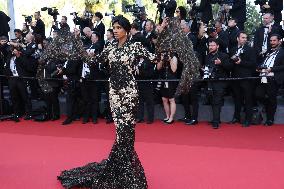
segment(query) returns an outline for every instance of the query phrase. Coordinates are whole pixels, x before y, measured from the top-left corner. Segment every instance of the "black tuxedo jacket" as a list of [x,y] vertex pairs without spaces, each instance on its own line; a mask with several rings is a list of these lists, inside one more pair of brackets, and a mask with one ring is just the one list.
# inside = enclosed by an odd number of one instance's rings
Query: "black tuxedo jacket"
[[[240,58],[241,60],[240,64],[235,64],[233,60],[231,59],[230,60],[233,65],[232,76],[233,77],[241,77],[239,78],[245,77],[249,77],[253,76],[253,74],[256,68],[256,59],[255,52],[253,48],[247,45],[246,44],[243,48],[243,53],[240,54]],[[237,51],[239,49],[236,47],[234,47],[231,52],[230,55],[231,58]]]
[[103,40],[105,33],[105,26],[102,21],[101,23],[93,28],[93,31],[98,33],[100,35],[100,39]]
[[282,48],[281,48],[278,53],[276,57],[274,62],[274,66],[272,67],[271,71],[274,72],[274,76],[276,81],[278,84],[282,84],[284,80],[284,49]]
[[37,19],[36,26],[32,26],[31,28],[33,29],[33,34],[37,34],[41,35],[42,38],[45,38],[45,26],[44,22],[40,19],[38,21]]
[[208,24],[210,20],[214,19],[213,18],[212,8],[211,1],[212,0],[201,0],[200,5],[201,6],[196,6],[195,8],[197,11],[198,12],[202,13],[201,18],[201,19],[203,22]]
[[[29,63],[27,58],[25,57],[27,56],[22,55],[21,56],[16,58],[15,60],[16,68],[17,72],[20,77],[25,77],[29,76]],[[13,75],[11,70],[10,69],[10,61],[13,57],[14,56],[10,55],[6,64],[5,65],[5,75],[10,76],[12,76]]]
[[[256,51],[257,54],[260,54],[262,50],[262,46],[264,38],[264,28],[263,26],[259,28],[258,28],[255,33],[254,38],[254,47]],[[279,26],[281,25],[274,24],[273,26],[272,24],[272,29],[270,33],[268,34],[267,45],[267,49],[268,49],[272,48],[270,46],[269,39],[271,35],[272,34],[276,34],[283,35],[283,31],[281,27]]]

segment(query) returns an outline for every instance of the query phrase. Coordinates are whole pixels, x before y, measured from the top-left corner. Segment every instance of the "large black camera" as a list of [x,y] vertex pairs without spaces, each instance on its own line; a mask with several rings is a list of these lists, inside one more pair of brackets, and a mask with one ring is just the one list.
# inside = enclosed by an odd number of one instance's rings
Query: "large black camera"
[[34,16],[30,15],[26,16],[28,15],[21,15],[25,18],[25,22],[30,24],[32,21],[32,17]]
[[57,19],[58,14],[59,15],[58,9],[55,7],[52,8],[44,7],[40,9],[42,10],[40,11],[48,11],[48,14],[53,17],[54,21],[58,20]]
[[135,14],[136,14],[140,13],[145,12],[145,7],[144,6],[140,7],[136,4],[132,4],[134,5],[125,5],[125,11],[128,12]]

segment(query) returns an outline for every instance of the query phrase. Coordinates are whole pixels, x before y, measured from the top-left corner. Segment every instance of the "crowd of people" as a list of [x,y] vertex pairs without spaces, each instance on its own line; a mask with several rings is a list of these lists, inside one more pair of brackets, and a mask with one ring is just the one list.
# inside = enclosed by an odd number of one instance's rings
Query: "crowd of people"
[[[249,127],[254,121],[255,108],[261,104],[265,106],[266,120],[264,125],[270,126],[274,124],[275,115],[277,107],[277,97],[279,88],[283,87],[284,73],[284,51],[282,41],[284,37],[284,26],[280,25],[279,17],[275,20],[275,12],[267,12],[262,14],[262,24],[256,28],[253,40],[249,40],[249,35],[244,31],[245,11],[242,6],[245,1],[238,1],[231,5],[226,5],[228,17],[221,17],[213,21],[211,4],[205,0],[198,5],[194,5],[194,10],[203,13],[201,18],[188,14],[185,7],[177,7],[175,0],[163,1],[157,1],[161,12],[159,22],[148,19],[145,12],[141,13],[141,19],[132,23],[128,40],[132,42],[139,42],[151,53],[156,54],[156,64],[143,57],[136,59],[135,76],[138,81],[139,103],[136,122],[140,123],[146,121],[148,125],[154,122],[155,104],[160,100],[163,105],[166,117],[163,122],[168,125],[174,123],[176,108],[176,97],[177,80],[181,78],[184,65],[180,56],[177,52],[178,47],[164,52],[157,48],[157,39],[162,37],[161,32],[168,26],[170,18],[175,17],[179,22],[177,28],[192,42],[188,48],[192,48],[199,61],[197,67],[200,78],[191,85],[189,90],[179,96],[185,112],[183,120],[187,125],[198,125],[198,116],[200,92],[206,94],[203,101],[208,101],[212,107],[213,118],[211,122],[214,129],[219,128],[220,122],[220,114],[224,101],[224,94],[232,94],[234,101],[235,109],[231,124],[240,123],[245,127]],[[40,12],[36,12],[34,16],[36,22],[31,23],[30,29],[25,23],[23,29],[14,29],[15,39],[9,40],[8,36],[1,34],[0,39],[0,74],[9,77],[1,77],[1,97],[3,98],[3,85],[8,85],[13,107],[14,120],[19,122],[19,117],[24,116],[25,120],[33,119],[31,99],[43,99],[46,103],[46,115],[44,120],[60,120],[60,109],[58,95],[63,91],[66,95],[66,101],[67,119],[61,124],[68,125],[81,117],[83,125],[91,120],[96,125],[100,116],[104,116],[107,123],[113,122],[108,98],[109,92],[109,86],[107,81],[110,76],[108,64],[99,64],[91,65],[87,62],[104,52],[104,50],[116,44],[116,37],[113,29],[106,29],[103,20],[103,13],[95,12],[91,21],[86,21],[86,18],[74,18],[75,24],[81,26],[71,32],[67,22],[67,17],[63,15],[59,25],[54,24],[51,38],[45,38],[45,25],[41,19]],[[84,57],[79,60],[75,58],[67,58],[64,62],[45,52],[51,49],[54,43],[62,43],[64,48],[68,53],[72,48],[73,54],[68,57]],[[103,110],[101,113],[100,104],[103,94],[107,95]],[[245,117],[240,117],[243,108]],[[76,48],[71,45],[71,41],[76,44]],[[34,81],[26,77],[34,77]],[[143,115],[146,109],[147,116]],[[106,80],[100,82],[94,80]]]

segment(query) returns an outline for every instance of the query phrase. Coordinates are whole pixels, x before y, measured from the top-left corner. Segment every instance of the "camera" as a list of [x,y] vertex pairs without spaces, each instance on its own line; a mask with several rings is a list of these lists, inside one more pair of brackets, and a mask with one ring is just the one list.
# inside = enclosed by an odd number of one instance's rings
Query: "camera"
[[231,58],[232,61],[234,62],[238,62],[240,58],[238,55],[233,55]]
[[78,13],[79,12],[73,12],[69,14],[72,15],[76,17],[77,17]]
[[49,15],[54,17],[58,15],[59,15],[58,9],[55,7],[52,8],[44,7],[40,9],[42,10],[40,11],[46,11],[47,10]]
[[25,22],[30,24],[32,21],[32,17],[34,16],[30,15],[26,16],[28,15],[21,15],[25,18]]
[[125,12],[133,13],[134,14],[138,14],[144,12],[145,12],[145,7],[144,6],[140,7],[136,4],[132,4],[134,5],[125,5]]
[[84,17],[91,18],[92,18],[94,14],[91,12],[87,11],[84,13]]
[[110,12],[105,13],[105,16],[115,16],[115,10],[113,10]]

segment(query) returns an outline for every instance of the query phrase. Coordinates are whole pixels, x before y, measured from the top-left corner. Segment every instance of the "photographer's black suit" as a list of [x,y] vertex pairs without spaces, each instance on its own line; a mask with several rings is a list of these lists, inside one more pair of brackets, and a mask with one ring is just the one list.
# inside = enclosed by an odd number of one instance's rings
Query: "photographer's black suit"
[[36,21],[36,25],[35,26],[31,26],[32,30],[33,30],[33,34],[39,34],[44,40],[46,36],[45,35],[45,26],[44,22],[40,19]]
[[105,26],[103,22],[98,23],[100,24],[94,26],[93,31],[98,33],[101,40],[105,39],[104,38],[105,32]]
[[228,33],[229,38],[228,49],[230,53],[233,49],[234,48],[238,45],[237,37],[240,30],[237,26],[233,27],[227,27],[229,28],[225,31]]
[[147,48],[149,52],[154,53],[155,53],[155,45],[152,40],[155,39],[157,39],[157,35],[155,31],[153,31],[150,33],[149,34],[144,31],[143,34],[146,39],[146,48]]
[[[217,54],[211,54],[213,53],[208,54],[205,59],[205,66],[207,66],[213,68],[211,75],[212,78],[216,79],[221,78],[225,78],[229,77],[229,72],[232,68],[232,64],[229,60],[229,56],[227,54],[220,52],[215,53]],[[223,98],[225,90],[226,86],[227,88],[227,83],[223,81],[211,81],[213,82],[208,81],[208,89],[213,91],[212,92],[212,102],[213,118],[212,122],[214,127],[218,127],[219,121],[220,123],[220,118],[221,108],[223,104]],[[221,64],[219,65],[215,65],[214,62],[217,58],[221,60]]]
[[268,83],[260,83],[260,80],[255,92],[256,94],[256,98],[265,105],[266,111],[267,121],[274,121],[274,117],[277,107],[277,98],[278,90],[280,85],[283,84],[284,78],[284,49],[281,48],[278,53],[274,61],[274,64],[270,71],[274,73],[274,78],[266,78],[268,79]]
[[[153,82],[138,82],[139,102],[137,117],[140,120],[144,120],[144,103],[146,103],[147,117],[147,121],[149,122],[153,122],[154,120],[154,87]],[[155,64],[151,63],[148,59],[144,59],[144,61],[138,65],[139,75],[138,73],[135,78],[143,80],[153,79],[155,72],[154,70]]]
[[67,117],[68,121],[67,122],[74,120],[76,118],[76,114],[78,109],[78,99],[80,95],[80,91],[79,80],[81,75],[82,69],[82,62],[79,60],[70,60],[66,62],[63,70],[63,75],[65,75],[67,76],[67,80],[66,93],[67,93],[66,97],[66,101]]
[[[19,115],[18,116],[22,114],[21,110],[23,109],[22,106],[22,102],[24,102],[25,108],[25,114],[30,115],[32,109],[32,105],[30,100],[28,96],[27,87],[27,81],[23,79],[15,77],[13,78],[9,78],[8,81],[9,88],[14,111],[15,115]],[[14,64],[15,62],[15,67],[19,77],[27,77],[28,75],[28,67],[29,67],[27,59],[25,56],[21,55],[21,56],[15,59]],[[14,57],[12,56],[10,57],[9,57],[5,67],[5,75],[9,76],[13,76],[12,71],[10,68],[11,59]]]
[[[253,98],[254,89],[252,80],[235,80],[237,81],[232,81],[232,85],[233,95],[235,103],[235,107],[234,118],[239,121],[240,121],[240,116],[242,105],[243,104],[245,105],[246,115],[245,120],[246,124],[250,124],[252,118]],[[235,61],[231,59],[232,65],[233,63],[232,77],[238,78],[251,77],[252,77],[254,72],[256,68],[256,58],[254,49],[247,45],[244,45],[242,52],[239,56],[241,60],[240,64],[235,64]],[[237,53],[238,49],[238,47],[236,47],[232,49],[231,53],[231,57]]]
[[[44,94],[44,99],[46,103],[47,107],[47,114],[48,118],[53,119],[58,119],[60,116],[60,109],[58,95],[60,91],[61,85],[62,87],[62,82],[60,81],[50,80],[48,81],[47,79],[48,84],[52,87],[52,92],[50,93]],[[51,78],[58,79],[62,79],[62,74],[58,75],[58,71],[57,68],[62,68],[64,62],[60,62],[52,61],[53,60],[49,61],[45,64],[45,78]]]
[[[258,64],[261,64],[262,60],[263,62],[263,57],[260,56],[260,54],[262,51],[262,47],[264,39],[265,26],[261,26],[261,27],[257,29],[254,35],[254,47],[256,51],[258,58]],[[267,40],[267,49],[271,49],[269,41],[271,35],[274,34],[278,34],[283,36],[283,31],[280,25],[274,24],[273,23],[272,28],[270,33],[268,33]]]
[[280,24],[280,23],[282,20],[282,16],[281,12],[283,9],[283,0],[269,0],[269,2],[268,3],[274,15],[274,19],[276,24]]
[[[34,56],[35,52],[37,49],[37,45],[33,42],[28,44],[27,44],[26,48],[22,51],[25,56],[27,57],[28,65],[28,70],[27,70],[30,77],[35,77],[36,75],[38,65],[38,61]],[[28,82],[31,90],[31,94],[32,98],[38,98],[38,82],[35,80],[29,80]]]
[[[89,66],[90,72],[85,78],[82,78],[82,82],[80,84],[82,100],[83,100],[83,120],[86,121],[91,117],[96,122],[98,117],[100,90],[102,88],[102,84],[97,82],[91,82],[87,80],[90,80],[103,79],[101,75],[100,68],[99,64],[93,64]],[[96,42],[89,47],[88,50],[93,50],[96,55],[100,53],[102,51],[103,47],[100,42]]]
[[246,0],[235,0],[233,4],[232,9],[230,11],[230,16],[233,18],[237,19],[237,25],[240,30],[244,30],[244,24],[246,21]]

